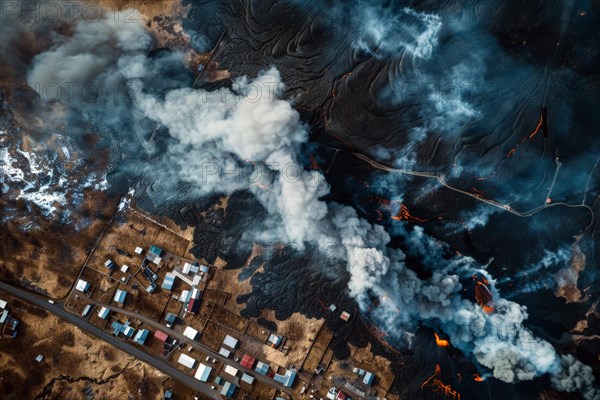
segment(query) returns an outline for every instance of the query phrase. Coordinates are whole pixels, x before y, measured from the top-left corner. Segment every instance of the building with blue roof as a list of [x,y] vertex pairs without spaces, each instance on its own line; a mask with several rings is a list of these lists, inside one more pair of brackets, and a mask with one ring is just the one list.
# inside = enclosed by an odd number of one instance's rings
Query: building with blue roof
[[88,315],[92,308],[92,306],[91,304],[87,304],[84,308],[81,315],[84,317],[86,317]]
[[172,313],[167,313],[166,318],[165,316],[165,321],[167,321],[167,323],[172,324],[176,321],[177,317],[177,316]]
[[135,331],[135,329],[130,326],[130,323],[128,319],[124,324],[122,324],[118,321],[114,321],[111,325],[113,329],[113,333],[116,337],[117,336],[121,333],[130,338],[134,335]]
[[230,382],[226,381],[223,386],[220,394],[228,398],[231,398],[235,392],[236,387]]
[[268,374],[269,368],[270,368],[268,364],[264,363],[265,362],[258,361],[255,368],[255,371],[259,374],[264,376]]
[[277,374],[273,377],[274,380],[281,383],[282,384],[287,387],[291,387],[293,384],[296,377],[296,371],[292,370],[287,370],[285,375],[281,375]]
[[122,333],[127,337],[131,338],[134,334],[135,333],[135,329],[130,326],[126,326],[123,331]]
[[363,379],[363,383],[367,384],[367,385],[371,386],[373,382],[375,377],[373,373],[366,371]]
[[210,374],[212,370],[212,367],[210,367],[204,364],[200,364],[194,376],[194,377],[202,382],[207,382]]
[[113,270],[116,268],[116,264],[111,260],[109,259],[107,260],[106,260],[104,264],[108,269],[112,271]]
[[149,334],[149,330],[145,329],[139,329],[135,336],[133,340],[137,343],[141,345],[144,345],[147,338]]
[[160,248],[154,245],[151,245],[149,250],[150,252],[156,254],[154,255],[161,257],[163,253],[163,249]]
[[114,297],[114,301],[118,303],[123,304],[125,300],[127,294],[128,293],[120,289],[117,289],[117,290]]
[[105,307],[103,307],[99,310],[98,314],[99,318],[104,319],[105,319],[108,317],[110,310]]
[[173,288],[173,287],[175,280],[176,275],[171,272],[170,272],[166,274],[166,275],[160,288],[171,291]]
[[113,321],[113,322],[111,325],[113,329],[113,333],[116,337],[117,336],[121,333],[123,329],[123,325],[119,322],[117,321]]
[[205,265],[201,265],[200,267],[200,271],[204,273],[208,273],[209,271],[209,267]]

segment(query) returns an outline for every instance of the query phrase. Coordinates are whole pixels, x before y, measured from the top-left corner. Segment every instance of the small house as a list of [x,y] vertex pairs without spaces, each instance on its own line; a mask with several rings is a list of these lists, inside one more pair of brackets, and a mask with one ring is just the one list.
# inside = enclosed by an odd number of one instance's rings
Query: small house
[[249,384],[253,384],[254,382],[254,377],[246,373],[243,373],[242,378],[241,376],[241,381]]
[[204,364],[200,364],[194,376],[197,379],[202,382],[207,382],[211,371],[212,371],[212,367],[210,367]]
[[154,334],[154,338],[155,338],[162,342],[166,342],[168,338],[168,335],[165,333],[159,330],[157,330]]
[[187,326],[184,331],[184,336],[185,336],[192,340],[195,340],[198,334],[198,331],[195,329],[189,326]]
[[136,334],[133,340],[137,343],[141,345],[144,345],[149,333],[149,330],[145,329],[140,329]]
[[87,292],[90,286],[90,285],[87,281],[80,279],[79,279],[76,285],[76,290],[80,291],[81,292]]
[[197,361],[193,358],[184,353],[182,353],[179,358],[178,361],[178,363],[187,367],[188,368],[192,369],[194,366],[196,362]]
[[227,346],[232,349],[236,349],[236,348],[238,344],[238,340],[233,337],[229,335],[226,335],[223,341],[223,343],[226,347]]
[[98,314],[99,318],[104,319],[105,319],[108,317],[110,310],[105,307],[101,307],[101,308],[98,312]]
[[116,302],[120,304],[123,304],[125,300],[127,294],[128,293],[120,289],[117,289],[115,293],[114,300]]
[[221,395],[226,396],[224,397],[230,398],[232,397],[235,391],[236,387],[231,383],[227,381],[226,381],[223,386],[221,391]]

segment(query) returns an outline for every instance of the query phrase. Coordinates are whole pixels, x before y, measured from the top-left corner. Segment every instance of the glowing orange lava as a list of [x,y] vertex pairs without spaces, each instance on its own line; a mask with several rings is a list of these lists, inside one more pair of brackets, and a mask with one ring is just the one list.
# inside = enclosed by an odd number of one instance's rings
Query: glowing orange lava
[[540,116],[539,122],[537,126],[533,132],[527,136],[522,139],[516,146],[511,149],[505,158],[506,159],[507,159],[513,155],[516,151],[519,146],[523,143],[534,138],[534,137],[538,132],[542,126],[544,121],[544,116],[543,111]]
[[495,175],[498,171],[503,162],[510,158],[517,150],[519,146],[525,142],[530,140],[534,138],[544,124],[545,114],[543,108],[540,115],[539,122],[534,131],[529,134],[521,139],[521,141],[512,148],[510,150],[504,159],[500,161],[500,162],[496,167],[491,173],[484,177],[475,177],[476,180],[482,181]]
[[316,159],[312,153],[310,155],[310,159],[311,169],[314,170],[319,170],[320,168],[320,167]]
[[495,311],[495,307],[492,294],[488,286],[489,282],[483,276],[482,280],[476,282],[475,293],[475,300],[482,308],[487,314],[489,314]]
[[459,393],[450,386],[443,383],[440,377],[441,375],[441,369],[439,364],[436,364],[435,371],[433,375],[432,375],[421,384],[421,392],[425,387],[430,387],[433,392],[441,396],[445,399],[460,400],[461,397]]
[[400,209],[397,214],[391,217],[392,219],[397,220],[403,220],[411,222],[425,222],[428,220],[426,219],[422,219],[411,215],[407,207],[403,204],[400,204]]
[[450,345],[449,341],[444,339],[440,339],[440,338],[437,333],[434,333],[436,344],[441,347],[449,347]]
[[474,193],[477,198],[485,198],[485,196],[484,192],[474,187],[472,189]]
[[[397,354],[402,354],[392,346],[385,338],[388,334],[386,332],[379,328],[375,326],[372,325],[366,328],[372,333],[374,337],[378,342],[389,350]],[[363,321],[363,325],[365,325],[366,327],[366,325]]]
[[474,381],[481,382],[482,382],[485,380],[477,374],[474,374],[473,377]]

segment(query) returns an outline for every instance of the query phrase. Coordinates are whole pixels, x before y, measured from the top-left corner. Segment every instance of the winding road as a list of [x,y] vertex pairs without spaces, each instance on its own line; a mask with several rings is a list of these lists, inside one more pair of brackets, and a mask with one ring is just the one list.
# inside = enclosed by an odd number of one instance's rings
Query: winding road
[[[148,364],[210,398],[215,399],[222,399],[218,390],[212,390],[210,386],[179,370],[165,360],[153,356],[136,345],[121,340],[77,315],[67,311],[62,302],[49,303],[46,297],[15,287],[4,282],[0,282],[0,290],[5,292],[54,314],[64,320],[89,333],[115,347]],[[129,317],[141,320],[144,324],[163,331],[180,342],[200,350],[206,354],[238,369],[251,374],[258,380],[270,386],[285,392],[292,398],[290,389],[267,377],[255,374],[250,370],[244,368],[233,361],[214,352],[209,348],[184,336],[179,332],[168,328],[142,315],[117,307],[105,305],[90,299],[85,300],[98,306],[104,306],[115,312],[117,312]]]
[[519,212],[507,204],[503,204],[496,201],[487,199],[481,196],[452,186],[447,183],[444,175],[439,173],[416,171],[394,168],[390,167],[372,159],[366,155],[358,152],[352,152],[356,157],[368,163],[373,167],[384,171],[434,179],[438,181],[443,186],[451,190],[465,195],[490,205],[504,210],[520,217],[529,217],[544,209],[557,206],[563,206],[571,208],[583,208],[590,212],[593,224],[595,217],[593,209],[585,204],[571,204],[560,202],[545,204],[528,211]]

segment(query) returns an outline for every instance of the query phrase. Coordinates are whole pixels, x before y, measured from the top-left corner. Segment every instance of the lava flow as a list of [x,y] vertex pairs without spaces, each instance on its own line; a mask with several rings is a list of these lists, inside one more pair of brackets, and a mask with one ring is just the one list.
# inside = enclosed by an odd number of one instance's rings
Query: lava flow
[[411,222],[425,222],[428,220],[426,219],[422,219],[411,215],[408,209],[404,204],[400,204],[400,209],[397,214],[391,217],[392,219],[397,220],[403,220]]
[[506,159],[507,159],[513,155],[516,151],[519,146],[523,143],[534,138],[535,135],[537,134],[544,124],[545,120],[544,115],[545,117],[545,113],[542,111],[540,115],[539,123],[538,124],[534,131],[527,136],[526,136],[515,146],[511,149],[505,158]]
[[487,314],[489,314],[495,311],[495,306],[493,300],[493,296],[489,288],[489,282],[486,278],[482,276],[474,275],[472,279],[476,280],[475,293],[475,300],[482,308]]
[[[400,221],[417,222],[427,222],[428,219],[419,218],[412,215],[408,209],[405,205],[396,200],[391,200],[381,197],[377,196],[373,196],[368,199],[372,202],[382,205],[384,209],[392,214],[390,218]],[[399,206],[398,211],[394,214],[395,209]]]
[[373,336],[375,340],[376,340],[383,346],[392,352],[397,354],[401,354],[401,352],[395,349],[385,338],[388,334],[386,332],[379,328],[373,325],[369,325],[368,327],[363,321],[363,324],[369,331]]
[[437,333],[434,333],[436,342],[436,345],[442,347],[449,347],[450,345],[449,341],[444,339],[440,339],[440,338]]
[[510,149],[506,156],[496,167],[490,174],[485,177],[475,177],[476,180],[481,181],[494,176],[497,172],[501,164],[512,156],[517,150],[520,145],[527,141],[533,139],[540,130],[540,128],[543,132],[545,138],[548,134],[547,115],[547,109],[545,106],[540,113],[540,118],[538,124],[534,130],[528,135],[523,137],[520,142]]
[[461,397],[460,394],[449,385],[444,384],[441,379],[441,368],[439,364],[436,364],[435,370],[434,374],[425,380],[421,385],[421,391],[423,391],[426,387],[430,387],[433,393],[435,393],[441,396],[445,399],[460,400]]
[[474,374],[473,377],[474,381],[481,382],[482,382],[485,380],[477,374]]

